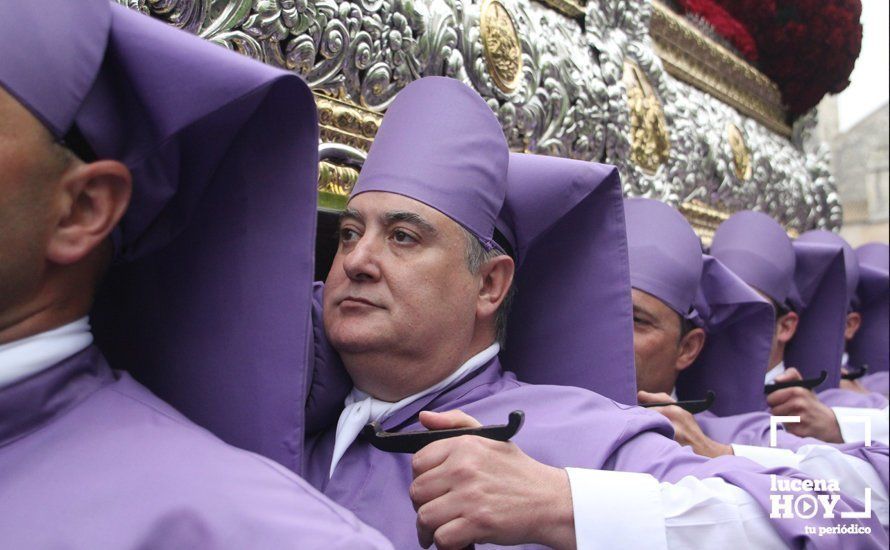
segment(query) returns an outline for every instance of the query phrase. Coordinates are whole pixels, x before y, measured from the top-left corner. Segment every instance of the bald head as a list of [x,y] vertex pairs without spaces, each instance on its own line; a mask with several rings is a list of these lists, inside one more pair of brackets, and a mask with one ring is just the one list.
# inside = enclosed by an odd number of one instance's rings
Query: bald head
[[14,304],[33,297],[42,274],[42,262],[43,250],[49,237],[50,211],[53,183],[65,169],[65,155],[59,152],[50,133],[36,118],[5,90],[0,87],[0,320],[5,318]]
[[119,162],[106,160],[88,164],[82,162],[56,141],[44,125],[12,95],[0,87],[0,344],[46,330],[87,314],[99,274],[108,261],[109,251],[104,242],[123,214],[129,201],[131,184],[129,170]]

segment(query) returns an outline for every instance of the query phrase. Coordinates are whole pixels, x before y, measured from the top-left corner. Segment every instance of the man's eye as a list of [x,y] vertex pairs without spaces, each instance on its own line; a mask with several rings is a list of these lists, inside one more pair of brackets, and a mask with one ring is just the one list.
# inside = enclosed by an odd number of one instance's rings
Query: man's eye
[[640,317],[634,316],[633,319],[634,324],[646,324],[646,321]]
[[402,230],[394,230],[392,236],[393,240],[398,243],[403,244],[408,244],[418,242],[415,238],[408,233]]
[[347,242],[352,241],[357,239],[358,233],[352,229],[348,228],[341,228],[339,231],[339,237],[342,242]]

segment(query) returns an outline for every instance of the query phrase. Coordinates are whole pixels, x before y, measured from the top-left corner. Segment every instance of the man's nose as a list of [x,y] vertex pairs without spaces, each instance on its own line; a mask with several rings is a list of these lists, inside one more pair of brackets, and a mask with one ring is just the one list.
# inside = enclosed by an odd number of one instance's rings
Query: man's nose
[[357,281],[375,281],[379,279],[380,275],[379,259],[382,251],[377,239],[372,235],[366,234],[359,239],[352,248],[345,254],[343,265],[345,271],[350,280]]

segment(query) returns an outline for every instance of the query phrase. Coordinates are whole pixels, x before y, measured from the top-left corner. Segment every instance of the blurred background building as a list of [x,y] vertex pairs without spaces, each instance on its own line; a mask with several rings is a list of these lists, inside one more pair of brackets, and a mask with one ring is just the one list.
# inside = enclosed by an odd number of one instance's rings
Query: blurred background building
[[842,235],[855,245],[874,240],[888,241],[888,224],[890,189],[890,153],[888,133],[888,118],[890,107],[885,103],[846,132],[838,134],[831,142],[834,173],[844,210]]
[[888,169],[890,165],[890,151],[888,147],[888,124],[890,89],[890,36],[887,29],[890,24],[890,9],[886,0],[862,0],[863,47],[850,78],[851,84],[837,96],[825,96],[818,108],[819,125],[814,137],[831,147],[830,164],[843,212],[841,234],[855,246],[870,241],[888,242],[890,229],[888,225],[888,200],[890,196]]

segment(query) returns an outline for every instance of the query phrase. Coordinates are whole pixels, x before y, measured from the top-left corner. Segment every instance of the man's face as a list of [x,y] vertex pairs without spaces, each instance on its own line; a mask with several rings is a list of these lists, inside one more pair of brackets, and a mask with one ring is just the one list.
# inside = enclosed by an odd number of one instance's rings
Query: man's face
[[[379,192],[365,192],[351,200],[340,222],[340,243],[325,285],[324,298],[324,326],[331,344],[341,355],[357,387],[374,394],[376,385],[386,379],[384,386],[406,388],[401,393],[408,395],[438,382],[458,366],[473,334],[480,279],[468,270],[466,262],[466,235],[457,223],[433,208],[401,195]],[[421,372],[386,367],[381,357],[424,366]],[[376,356],[378,367],[368,366],[376,362],[362,359]]]
[[776,314],[776,318],[775,329],[772,336],[770,358],[769,362],[764,373],[768,371],[783,361],[785,347],[795,334],[799,317],[796,313],[784,310],[779,304],[768,295],[760,290],[752,286],[750,288],[767,301],[771,303]]
[[647,293],[633,288],[632,295],[634,326],[634,353],[638,388],[643,391],[670,393],[673,389],[678,374],[677,365],[681,355],[680,340],[680,316],[662,301]]
[[37,291],[45,265],[45,249],[53,227],[51,203],[53,199],[53,183],[60,173],[61,159],[50,134],[36,118],[0,86],[0,329],[21,319],[15,319],[14,307],[32,298]]

